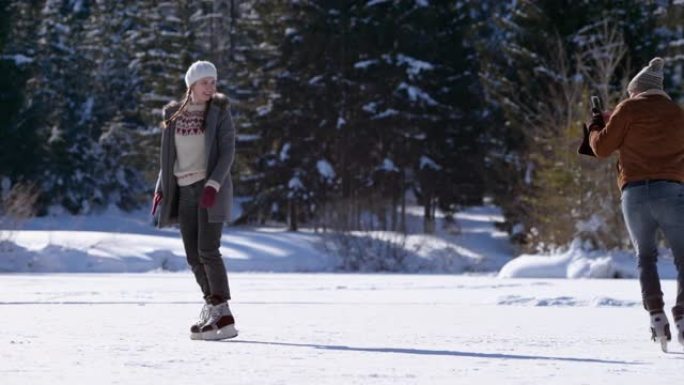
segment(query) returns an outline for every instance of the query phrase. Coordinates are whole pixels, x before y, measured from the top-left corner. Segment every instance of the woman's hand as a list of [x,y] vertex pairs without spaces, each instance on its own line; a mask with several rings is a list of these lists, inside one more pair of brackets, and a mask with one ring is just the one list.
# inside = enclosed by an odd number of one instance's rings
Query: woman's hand
[[200,207],[203,208],[209,208],[213,206],[214,205],[217,191],[213,187],[209,186],[205,186],[200,200]]
[[163,195],[161,191],[157,192],[156,192],[153,198],[153,204],[151,213],[153,217],[155,215],[157,208],[159,204],[163,198]]

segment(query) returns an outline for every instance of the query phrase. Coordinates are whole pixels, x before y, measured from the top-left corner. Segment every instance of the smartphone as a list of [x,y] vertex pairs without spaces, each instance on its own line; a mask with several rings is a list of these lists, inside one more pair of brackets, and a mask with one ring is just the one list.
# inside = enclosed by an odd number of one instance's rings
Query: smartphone
[[597,96],[591,96],[591,100],[592,112],[597,113],[601,113],[602,111],[601,102],[599,97]]

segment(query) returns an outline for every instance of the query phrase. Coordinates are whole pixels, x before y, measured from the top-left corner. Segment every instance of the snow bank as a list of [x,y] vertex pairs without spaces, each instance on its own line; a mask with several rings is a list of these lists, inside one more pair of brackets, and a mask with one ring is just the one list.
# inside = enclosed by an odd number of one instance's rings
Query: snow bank
[[[635,256],[631,253],[623,251],[615,251],[607,252],[586,250],[579,241],[574,241],[565,252],[547,255],[522,255],[512,260],[503,266],[498,275],[501,278],[633,278],[637,276]],[[668,250],[660,250],[659,267],[661,278],[671,279],[676,277],[676,271],[671,254]]]
[[[175,271],[188,269],[183,246],[177,230],[167,230],[155,235],[94,231],[18,231],[13,236],[13,242],[6,242],[0,245],[0,272],[142,272],[158,270]],[[283,272],[328,271],[333,269],[336,260],[333,256],[320,252],[317,246],[318,237],[305,233],[290,233],[282,230],[262,229],[227,229],[222,238],[220,251],[230,271],[260,271]]]
[[[183,246],[178,229],[159,230],[153,227],[147,209],[131,214],[112,208],[103,213],[84,216],[71,216],[65,213],[29,220],[17,231],[0,230],[0,240],[10,238],[11,242],[0,243],[0,272],[112,272],[110,273],[187,270]],[[506,233],[497,230],[493,223],[503,219],[499,209],[492,206],[474,207],[457,214],[459,230],[457,234],[453,231],[454,223],[447,223],[443,215],[438,214],[435,235],[422,234],[422,208],[410,205],[407,209],[407,225],[410,234],[406,237],[392,232],[363,232],[346,235],[344,241],[358,248],[362,261],[347,270],[372,272],[377,271],[447,273],[480,272],[495,273],[513,256]],[[339,242],[330,242],[332,236],[305,229],[295,233],[272,227],[225,227],[220,250],[230,272],[254,271],[269,272],[327,272],[345,269],[343,261],[344,250]],[[399,259],[388,264],[376,257],[385,255],[387,248],[394,248]]]

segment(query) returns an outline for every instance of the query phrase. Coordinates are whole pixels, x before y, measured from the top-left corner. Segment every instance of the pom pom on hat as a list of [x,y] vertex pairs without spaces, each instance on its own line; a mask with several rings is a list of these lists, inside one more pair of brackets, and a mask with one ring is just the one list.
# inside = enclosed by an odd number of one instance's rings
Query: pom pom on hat
[[644,92],[651,89],[663,90],[663,71],[664,59],[657,57],[650,61],[648,66],[644,67],[630,82],[628,86],[628,91],[634,93]]

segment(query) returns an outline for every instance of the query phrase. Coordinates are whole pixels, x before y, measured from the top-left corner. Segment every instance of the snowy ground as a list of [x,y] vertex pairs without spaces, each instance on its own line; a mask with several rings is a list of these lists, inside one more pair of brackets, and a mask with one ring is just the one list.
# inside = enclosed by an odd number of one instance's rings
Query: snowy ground
[[[186,331],[200,310],[198,291],[189,272],[180,273],[0,275],[0,311],[3,317],[0,332],[0,381],[3,385],[16,384],[389,384],[673,384],[681,382],[684,353],[663,354],[648,338],[647,317],[639,304],[636,280],[557,280],[431,275],[262,274],[230,273],[239,337],[227,342],[190,341]],[[665,281],[664,290],[669,300],[674,295],[674,281]],[[670,348],[678,353],[684,351],[673,343]]]
[[[0,293],[0,384],[34,384],[356,384],[671,384],[680,382],[684,348],[672,343],[673,354],[664,354],[649,339],[647,315],[640,306],[637,280],[549,279],[545,278],[628,277],[635,275],[634,256],[628,252],[587,252],[576,242],[566,251],[550,255],[527,255],[516,258],[506,235],[493,225],[502,219],[497,207],[473,207],[457,214],[459,232],[447,227],[439,214],[436,235],[420,234],[421,208],[408,208],[410,235],[402,242],[416,271],[481,274],[468,276],[426,275],[321,274],[335,270],[340,262],[321,235],[307,230],[295,234],[274,228],[229,227],[224,232],[221,250],[228,266],[239,338],[223,342],[190,341],[187,331],[200,311],[198,290],[187,268],[178,230],[154,230],[146,212],[122,213],[117,210],[83,217],[60,216],[32,219],[20,228],[0,230],[0,273]],[[671,257],[664,251],[660,269],[664,278],[675,276]],[[663,282],[668,301],[674,297],[675,283],[670,279]],[[308,274],[282,274],[286,272],[320,272]],[[393,239],[379,232],[378,238]]]

